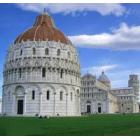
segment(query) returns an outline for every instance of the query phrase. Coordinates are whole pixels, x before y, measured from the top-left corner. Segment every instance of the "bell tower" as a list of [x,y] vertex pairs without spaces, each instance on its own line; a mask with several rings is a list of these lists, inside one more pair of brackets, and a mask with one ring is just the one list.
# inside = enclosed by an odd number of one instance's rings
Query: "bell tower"
[[134,93],[137,97],[138,100],[139,96],[139,82],[138,75],[132,74],[134,75],[129,75],[128,87],[133,87],[134,91]]

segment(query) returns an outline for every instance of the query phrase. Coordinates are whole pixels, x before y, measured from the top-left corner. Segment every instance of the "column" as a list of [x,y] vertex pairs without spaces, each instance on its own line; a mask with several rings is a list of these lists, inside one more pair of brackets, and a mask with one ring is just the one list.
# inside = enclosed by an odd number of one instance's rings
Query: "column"
[[31,75],[31,68],[29,66],[27,69],[27,75],[26,79],[27,77],[26,81],[29,82],[32,80],[30,79],[31,77],[30,73]]
[[76,115],[77,113],[77,94],[74,90],[74,96],[73,100],[74,98],[73,111],[73,115]]
[[42,110],[42,93],[40,91],[40,102],[39,113],[41,116]]
[[28,93],[24,93],[24,116],[26,113],[26,94]]
[[28,69],[26,66],[25,71],[25,80],[27,83],[27,77],[28,71],[27,73]]
[[106,101],[107,105],[106,104],[107,108],[106,106],[107,110],[107,113],[110,113],[110,103],[108,102],[110,102],[108,97],[106,97]]
[[5,105],[5,96],[4,98],[5,94],[3,90],[2,99],[2,114],[6,113],[5,112],[5,107],[4,109]]
[[15,71],[15,81],[13,82],[17,82],[17,68]]
[[15,82],[16,80],[15,76],[16,78],[15,72],[15,68],[13,71],[13,81],[11,82]]
[[9,81],[11,84],[11,70],[9,70]]
[[76,114],[74,115],[78,115],[78,109],[79,105],[78,100],[78,95],[76,91],[76,113],[75,111]]
[[16,109],[15,104],[16,106],[16,97],[14,92],[13,94],[12,97],[13,95],[12,104],[12,114],[15,115],[16,114],[16,110],[14,109]]
[[34,74],[33,76],[34,73],[33,70],[33,67],[31,67],[30,70],[30,81],[33,81]]
[[15,81],[14,80],[13,77],[14,79],[14,70],[12,70],[12,77],[11,82]]
[[55,101],[56,103],[55,98],[56,92],[54,92],[54,109],[53,114],[55,117],[56,113],[56,104]]
[[68,114],[68,93],[66,93],[66,117]]
[[79,115],[81,115],[81,111],[80,100],[80,93],[78,96],[78,103],[79,107],[78,105],[78,111]]

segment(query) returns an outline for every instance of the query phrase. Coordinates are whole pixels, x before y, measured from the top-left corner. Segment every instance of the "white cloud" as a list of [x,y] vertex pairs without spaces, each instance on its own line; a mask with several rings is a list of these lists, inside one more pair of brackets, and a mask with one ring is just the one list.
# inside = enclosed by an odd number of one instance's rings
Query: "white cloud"
[[130,73],[131,72],[124,70],[126,71],[118,70],[120,67],[118,64],[114,64],[110,65],[96,66],[95,66],[84,68],[80,71],[82,71],[82,75],[86,74],[87,72],[91,74],[96,75],[97,80],[100,74],[101,76],[102,71],[104,71],[106,75],[107,75],[111,82],[112,87],[116,88],[117,87],[121,87],[125,86],[123,87],[127,86],[127,83],[128,77]]
[[101,74],[102,71],[107,72],[117,68],[119,66],[116,64],[111,64],[113,65],[108,65],[98,66],[94,66],[86,68],[83,68],[82,71],[83,75],[84,74],[88,72],[93,74],[97,74],[97,75]]
[[31,3],[33,4],[25,3],[27,4],[20,3],[22,4],[17,4],[18,6],[19,7],[23,9],[23,10],[27,10],[37,12],[42,12],[45,7],[47,11],[51,13],[57,13],[70,14],[70,13],[74,14],[78,12],[97,11],[95,12],[97,12],[104,16],[104,15],[108,15],[112,14],[116,16],[120,16],[124,14],[126,10],[125,7],[120,4],[110,4],[106,3],[102,4],[82,4],[76,3],[78,4],[74,3],[66,4],[67,3],[59,4],[61,3],[53,4],[48,4],[44,3],[36,4]]
[[124,50],[139,50],[140,48],[140,26],[133,26],[129,27],[126,23],[122,23],[118,29],[113,29],[111,33],[104,33],[92,35],[81,35],[69,36],[70,40],[77,46],[82,47],[88,47],[109,49]]

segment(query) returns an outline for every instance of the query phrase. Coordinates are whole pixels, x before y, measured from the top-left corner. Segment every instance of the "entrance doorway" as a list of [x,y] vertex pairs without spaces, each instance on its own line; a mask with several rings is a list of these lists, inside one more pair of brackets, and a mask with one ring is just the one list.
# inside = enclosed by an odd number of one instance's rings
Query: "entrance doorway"
[[91,105],[87,105],[87,113],[91,113]]
[[101,107],[98,107],[98,113],[101,113]]
[[17,107],[17,114],[23,114],[23,100],[18,100]]

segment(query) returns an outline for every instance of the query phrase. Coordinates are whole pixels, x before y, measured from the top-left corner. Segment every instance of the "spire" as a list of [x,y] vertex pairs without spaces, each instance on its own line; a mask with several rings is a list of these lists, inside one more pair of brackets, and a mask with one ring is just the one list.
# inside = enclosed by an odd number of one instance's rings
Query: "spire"
[[42,14],[45,15],[49,15],[47,12],[47,10],[48,9],[44,8]]
[[104,75],[104,71],[102,71],[102,75]]
[[46,13],[46,8],[44,8],[44,13]]

